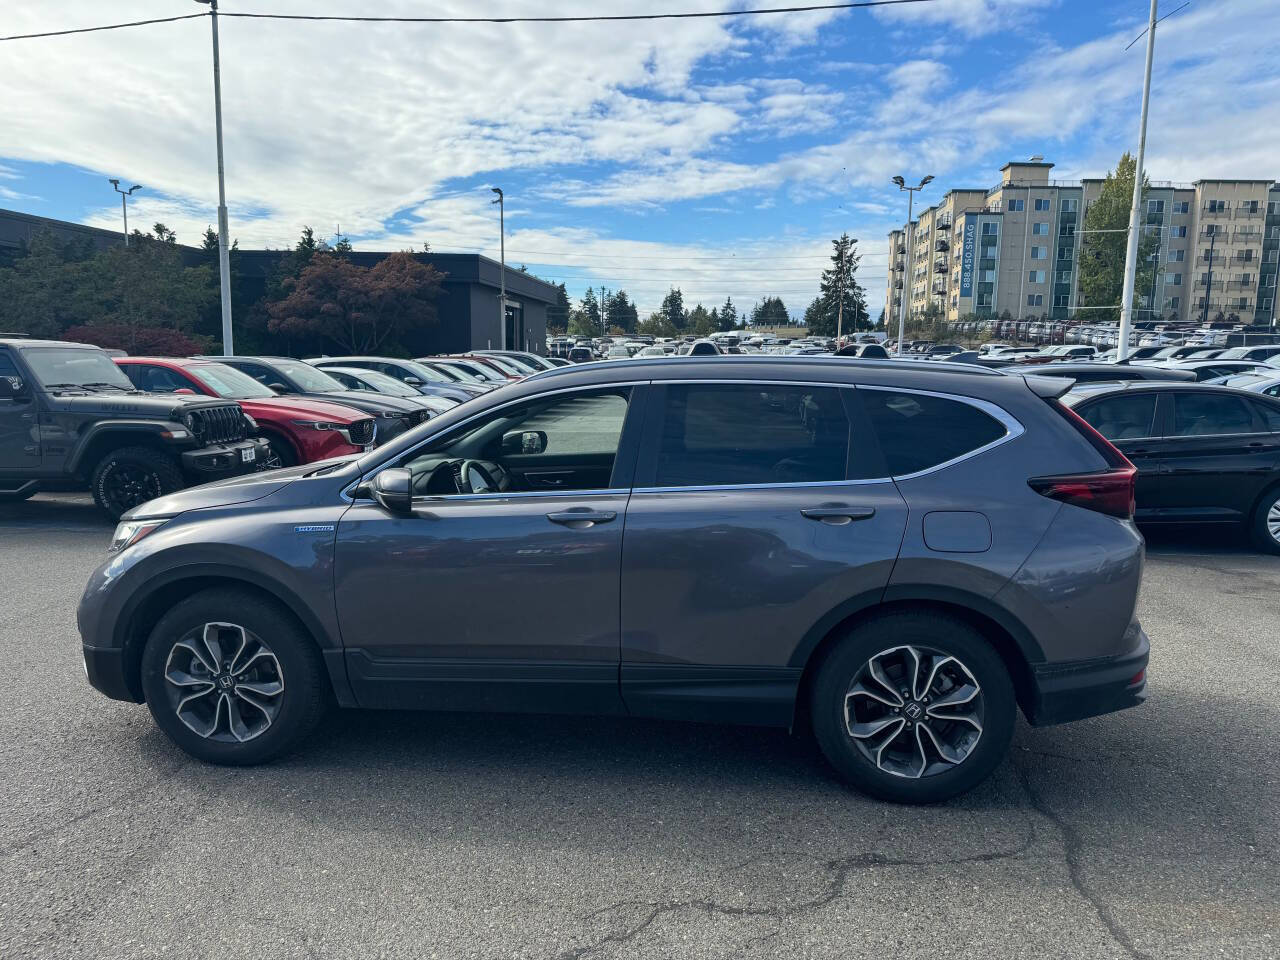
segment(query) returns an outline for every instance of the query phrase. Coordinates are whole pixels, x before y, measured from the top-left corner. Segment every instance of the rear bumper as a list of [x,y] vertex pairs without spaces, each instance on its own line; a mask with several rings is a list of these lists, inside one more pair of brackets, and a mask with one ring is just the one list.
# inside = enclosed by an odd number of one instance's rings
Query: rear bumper
[[1028,713],[1029,723],[1038,726],[1058,724],[1117,711],[1138,705],[1146,699],[1146,672],[1150,649],[1149,640],[1136,619],[1129,628],[1132,642],[1129,652],[1118,656],[1063,663],[1038,665],[1033,668],[1035,699]]
[[[268,441],[257,438],[250,438],[242,441],[225,444],[214,444],[182,452],[181,456],[182,468],[186,477],[194,483],[203,483],[254,472],[264,463],[269,451]],[[244,451],[252,451],[250,460],[244,460]]]

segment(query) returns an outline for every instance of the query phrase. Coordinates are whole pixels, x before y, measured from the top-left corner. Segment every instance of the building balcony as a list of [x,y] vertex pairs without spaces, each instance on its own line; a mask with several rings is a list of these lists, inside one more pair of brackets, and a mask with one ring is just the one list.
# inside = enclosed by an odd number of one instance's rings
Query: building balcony
[[896,279],[894,282],[894,289],[899,290],[903,289],[904,283],[902,279]]
[[947,230],[951,228],[952,224],[952,218],[950,214],[945,214],[938,217],[936,221],[936,225],[939,230]]
[[935,250],[938,251],[945,252],[949,250],[950,244],[946,237],[940,236],[935,243]]
[[899,242],[896,246],[895,253],[900,255],[906,253],[906,246],[904,242]]
[[[1198,289],[1210,289],[1210,283],[1207,283],[1203,277],[1198,277],[1193,284],[1193,288]],[[1224,282],[1220,279],[1215,279],[1211,281],[1211,290],[1219,291],[1224,288]]]
[[938,273],[945,273],[948,269],[948,265],[945,259],[939,259],[934,262],[934,271]]
[[894,270],[900,272],[905,270],[905,259],[900,257],[895,260],[894,266]]
[[1234,219],[1260,219],[1266,216],[1266,207],[1265,203],[1258,203],[1257,207],[1246,204],[1242,204],[1236,207],[1234,211]]
[[938,295],[945,295],[947,290],[947,286],[945,282],[940,283],[935,283],[931,289],[933,294]]
[[1254,263],[1259,262],[1257,257],[1254,256],[1253,251],[1240,251],[1231,256],[1231,261],[1238,263]]
[[1201,210],[1201,214],[1202,218],[1217,219],[1228,219],[1232,217],[1232,212],[1229,208],[1213,209],[1206,203]]

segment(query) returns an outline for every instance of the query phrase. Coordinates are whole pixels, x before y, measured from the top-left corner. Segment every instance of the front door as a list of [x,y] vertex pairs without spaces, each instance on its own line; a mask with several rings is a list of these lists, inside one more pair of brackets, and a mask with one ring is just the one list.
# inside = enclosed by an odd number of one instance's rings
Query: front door
[[1220,390],[1185,390],[1166,392],[1165,436],[1160,443],[1159,455],[1163,470],[1158,518],[1162,520],[1245,520],[1262,488],[1271,480],[1280,451],[1280,436],[1272,431],[1248,399]]
[[[39,472],[42,461],[37,408],[33,382],[21,372],[7,350],[0,348],[0,376],[12,381],[23,380],[25,385],[23,393],[15,398],[0,397],[0,474],[19,477]],[[0,490],[12,489],[16,484],[0,480]]]
[[351,684],[361,705],[502,711],[622,712],[617,680],[619,633],[619,583],[624,522],[633,469],[638,387],[561,391],[504,405],[424,443],[389,466],[407,467],[413,474],[413,515],[394,516],[359,494],[339,525],[335,578],[337,607]]
[[862,471],[858,458],[871,455],[851,425],[858,412],[845,402],[850,389],[800,384],[673,383],[652,389],[634,492],[628,510],[622,565],[622,688],[629,711],[641,715],[787,725],[801,670],[794,657],[812,626],[845,603],[882,594],[898,554],[907,518],[906,504],[891,480],[849,481],[848,476],[884,476],[883,470]]

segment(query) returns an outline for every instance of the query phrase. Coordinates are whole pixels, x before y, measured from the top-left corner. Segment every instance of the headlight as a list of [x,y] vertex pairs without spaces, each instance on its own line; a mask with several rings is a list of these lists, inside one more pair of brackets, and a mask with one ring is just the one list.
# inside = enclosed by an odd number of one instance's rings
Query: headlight
[[136,543],[168,521],[164,518],[130,521],[126,521],[119,523],[114,532],[108,548],[108,553],[117,553]]
[[409,416],[409,414],[396,411],[388,411],[378,414],[378,417],[386,419],[398,419]]
[[195,424],[195,417],[190,413],[185,413],[181,419],[183,424],[190,430],[194,432]]
[[321,431],[332,431],[341,429],[341,425],[333,422],[325,421],[312,421],[301,419],[296,419],[291,421],[293,424]]

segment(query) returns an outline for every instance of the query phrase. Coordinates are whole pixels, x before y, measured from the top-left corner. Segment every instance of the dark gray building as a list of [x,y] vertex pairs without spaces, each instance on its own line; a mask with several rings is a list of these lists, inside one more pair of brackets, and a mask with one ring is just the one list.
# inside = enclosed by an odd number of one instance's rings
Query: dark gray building
[[[416,260],[433,266],[445,275],[437,305],[439,323],[431,329],[406,336],[404,346],[414,356],[503,347],[499,310],[502,268],[498,262],[477,254],[413,253]],[[547,307],[556,301],[556,287],[509,266],[506,270],[506,346],[510,349],[526,349],[545,354]],[[98,249],[123,242],[122,233],[0,209],[0,263],[19,255],[36,232],[47,227],[62,242],[88,242]],[[265,293],[267,281],[287,250],[237,250],[234,266],[239,275],[241,301],[253,302]],[[369,268],[388,256],[388,252],[352,251],[347,257],[356,264]],[[194,247],[182,247],[193,259],[204,255]]]

